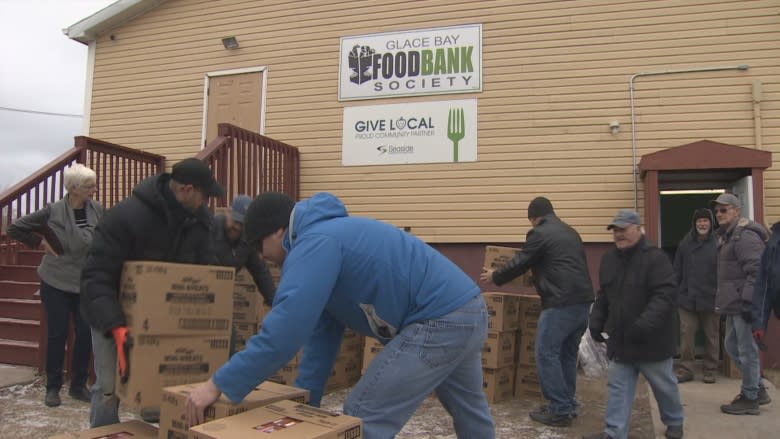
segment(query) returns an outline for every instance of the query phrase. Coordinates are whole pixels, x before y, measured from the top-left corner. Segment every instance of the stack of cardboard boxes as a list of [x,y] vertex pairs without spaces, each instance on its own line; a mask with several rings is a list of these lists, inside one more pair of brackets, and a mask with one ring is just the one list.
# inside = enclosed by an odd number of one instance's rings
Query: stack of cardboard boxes
[[[522,295],[513,293],[487,292],[484,295],[489,315],[489,331],[487,340],[483,350],[484,386],[489,402],[498,402],[514,397],[530,399],[542,399],[541,390],[534,358],[536,329],[541,309],[541,303],[538,295]],[[483,267],[496,270],[503,267],[518,253],[519,249],[487,245]],[[506,284],[517,287],[527,287],[532,285],[532,275],[529,271]]]
[[127,354],[129,377],[117,376],[116,393],[126,406],[137,409],[160,407],[163,387],[207,380],[228,358],[233,303],[231,294],[235,275],[233,268],[143,261],[125,262],[120,283],[120,298],[132,341],[128,345]]
[[234,334],[235,350],[239,351],[244,349],[249,338],[257,333],[258,327],[269,307],[264,304],[264,299],[249,272],[245,269],[241,269],[236,274],[233,291],[233,328]]
[[483,386],[489,402],[493,403],[510,399],[513,395],[515,372],[516,342],[519,323],[519,301],[517,296],[504,293],[483,293],[489,316],[488,333],[487,338],[482,350]]
[[[247,395],[241,403],[233,405],[223,394],[214,404],[207,408],[204,414],[205,422],[212,421],[233,416],[261,406],[284,400],[291,400],[300,403],[309,403],[309,391],[270,382],[264,382]],[[189,393],[201,383],[169,387],[164,390],[161,412],[159,437],[169,439],[188,439],[188,428],[186,418],[185,403]]]

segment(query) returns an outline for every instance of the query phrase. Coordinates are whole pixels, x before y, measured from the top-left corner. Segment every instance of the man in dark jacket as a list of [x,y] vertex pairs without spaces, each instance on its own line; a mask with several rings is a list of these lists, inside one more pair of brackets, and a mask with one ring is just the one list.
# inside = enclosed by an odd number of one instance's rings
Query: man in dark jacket
[[216,256],[220,265],[231,266],[238,270],[246,268],[263,296],[265,304],[271,306],[276,289],[270,271],[255,249],[251,248],[243,237],[243,227],[245,215],[248,207],[252,200],[249,196],[241,194],[235,197],[231,205],[230,214],[216,214],[212,231]]
[[760,270],[760,261],[768,234],[765,228],[761,225],[741,216],[741,202],[734,194],[723,193],[713,202],[719,227],[717,232],[719,237],[718,288],[716,299],[716,312],[726,315],[726,328],[724,347],[742,373],[742,383],[740,392],[731,403],[722,405],[721,410],[725,413],[739,415],[751,414],[756,415],[760,414],[759,405],[766,404],[771,401],[766,391],[761,384],[759,350],[752,334],[752,308],[755,282]]
[[704,332],[705,350],[702,381],[706,383],[714,383],[719,360],[719,331],[720,317],[714,312],[717,287],[717,241],[713,231],[714,220],[710,209],[696,209],[693,215],[693,228],[681,241],[675,255],[674,268],[678,285],[678,299],[680,319],[680,363],[675,371],[679,384],[694,379],[694,354],[696,333],[700,326]]
[[605,431],[586,438],[627,438],[638,376],[641,372],[650,385],[659,408],[661,420],[667,427],[666,438],[682,438],[684,414],[677,381],[673,371],[673,358],[676,348],[675,314],[676,304],[676,283],[672,265],[664,253],[645,239],[639,214],[632,210],[624,209],[619,211],[607,228],[612,231],[616,248],[607,251],[602,258],[599,273],[600,288],[590,316],[589,330],[594,341],[605,342],[604,331],[607,335],[607,354],[610,359],[608,382],[609,393],[606,414]]
[[506,266],[498,270],[486,269],[481,276],[482,281],[489,284],[501,285],[531,269],[535,280],[536,289],[541,298],[543,310],[539,319],[535,344],[536,362],[543,394],[550,403],[529,413],[530,417],[540,423],[556,426],[569,426],[577,413],[577,402],[575,398],[578,348],[582,336],[587,328],[588,311],[593,299],[593,289],[587,266],[583,243],[578,233],[556,216],[551,203],[547,198],[537,197],[528,205],[528,217],[533,227],[528,233],[524,247]]
[[774,311],[776,317],[780,319],[780,221],[771,226],[771,236],[762,255],[760,272],[755,289],[753,303],[753,336],[757,343],[764,343],[763,338],[771,315]]
[[[209,167],[198,159],[190,158],[177,163],[170,174],[166,173],[148,178],[138,184],[131,196],[111,208],[97,225],[81,278],[81,307],[83,315],[92,328],[93,347],[96,381],[92,389],[90,424],[92,428],[118,422],[118,400],[114,393],[114,380],[117,363],[117,346],[122,347],[127,334],[126,321],[119,298],[118,288],[124,262],[130,260],[148,260],[195,264],[216,264],[216,258],[211,247],[210,230],[213,218],[206,205],[209,196],[225,196],[224,188],[216,182]],[[148,418],[153,420],[155,414],[153,409]]]

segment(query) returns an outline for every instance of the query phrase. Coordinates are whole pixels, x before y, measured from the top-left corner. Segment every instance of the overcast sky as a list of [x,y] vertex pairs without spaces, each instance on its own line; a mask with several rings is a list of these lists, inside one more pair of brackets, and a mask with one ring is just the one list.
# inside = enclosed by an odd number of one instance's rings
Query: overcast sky
[[[66,37],[62,30],[111,4],[113,0],[0,0],[0,104],[0,191],[18,182],[53,159],[73,147],[73,137],[82,134],[82,123],[87,47]],[[49,115],[35,112],[64,114]]]

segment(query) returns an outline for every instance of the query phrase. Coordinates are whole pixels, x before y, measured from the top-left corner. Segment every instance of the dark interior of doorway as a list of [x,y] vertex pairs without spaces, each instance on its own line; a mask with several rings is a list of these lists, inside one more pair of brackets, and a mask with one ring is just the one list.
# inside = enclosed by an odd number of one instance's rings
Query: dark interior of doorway
[[676,250],[679,243],[686,234],[690,232],[693,225],[692,220],[694,211],[701,208],[710,208],[710,202],[717,197],[718,193],[679,193],[675,194],[660,194],[660,226],[661,246],[673,262]]

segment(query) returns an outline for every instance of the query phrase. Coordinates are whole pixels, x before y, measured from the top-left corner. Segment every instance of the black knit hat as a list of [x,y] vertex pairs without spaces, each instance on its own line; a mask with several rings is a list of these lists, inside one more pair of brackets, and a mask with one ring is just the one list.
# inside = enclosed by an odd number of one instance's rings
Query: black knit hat
[[704,208],[700,208],[695,210],[692,221],[695,223],[697,219],[704,218],[708,219],[711,223],[712,221],[712,215],[709,209]]
[[547,198],[543,197],[536,197],[529,203],[528,208],[528,218],[536,218],[544,216],[555,212],[551,203]]
[[252,245],[256,245],[264,238],[282,228],[288,228],[290,217],[295,203],[288,195],[278,192],[266,192],[255,198],[249,205],[245,216],[244,229],[244,236],[247,242]]

